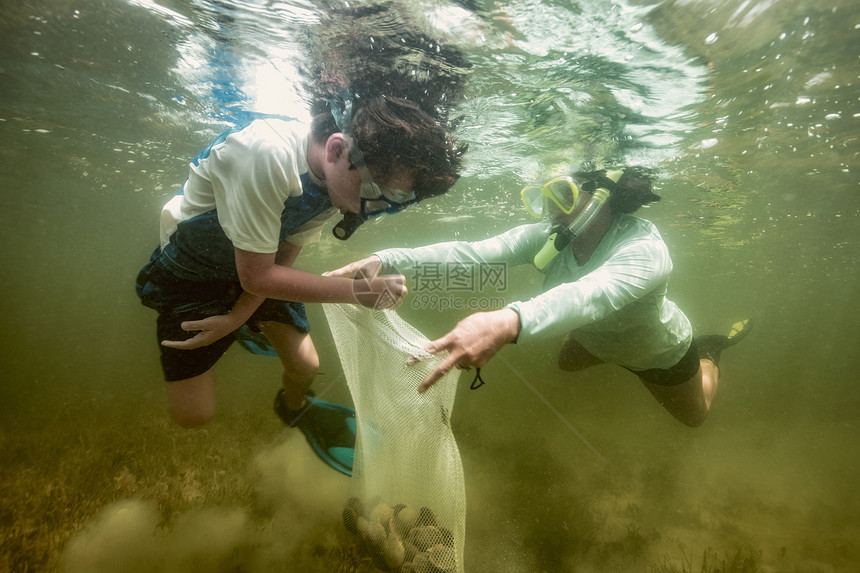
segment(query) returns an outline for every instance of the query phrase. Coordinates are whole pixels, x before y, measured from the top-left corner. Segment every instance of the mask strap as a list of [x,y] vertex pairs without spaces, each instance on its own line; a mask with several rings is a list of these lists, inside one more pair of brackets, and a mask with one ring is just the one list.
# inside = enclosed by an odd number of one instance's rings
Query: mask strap
[[[337,128],[353,142],[350,148],[350,159],[357,169],[365,168],[363,156],[358,149],[351,130],[353,103],[354,94],[349,90],[344,88],[328,100],[329,108]],[[344,241],[350,238],[357,229],[365,220],[361,215],[347,212],[342,219],[332,230],[332,234],[338,239]]]

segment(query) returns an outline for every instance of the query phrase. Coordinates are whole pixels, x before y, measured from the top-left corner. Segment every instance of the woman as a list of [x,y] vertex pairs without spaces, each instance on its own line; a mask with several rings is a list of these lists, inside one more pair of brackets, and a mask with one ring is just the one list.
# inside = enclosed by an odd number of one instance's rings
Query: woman
[[559,368],[573,372],[603,363],[619,364],[636,374],[661,405],[687,426],[699,426],[707,415],[719,384],[719,352],[749,333],[750,320],[736,323],[730,335],[693,338],[690,321],[677,305],[666,297],[672,265],[668,250],[654,224],[631,214],[642,206],[661,199],[651,191],[653,175],[648,170],[634,167],[618,171],[579,172],[572,178],[558,178],[544,186],[523,189],[523,199],[532,214],[550,220],[518,227],[491,239],[473,243],[451,242],[414,249],[388,249],[335,272],[352,276],[357,270],[373,275],[384,267],[403,270],[427,263],[470,262],[480,264],[505,262],[509,267],[532,263],[545,274],[542,293],[527,301],[516,301],[499,310],[472,314],[460,321],[454,329],[426,347],[430,354],[447,351],[448,355],[420,385],[419,392],[427,389],[452,368],[483,367],[503,345],[567,333],[559,357]]

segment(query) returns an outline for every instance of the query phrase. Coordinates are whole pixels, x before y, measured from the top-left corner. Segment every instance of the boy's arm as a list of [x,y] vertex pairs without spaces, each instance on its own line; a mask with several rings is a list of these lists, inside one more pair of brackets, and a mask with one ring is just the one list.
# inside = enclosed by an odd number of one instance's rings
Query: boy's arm
[[402,275],[391,275],[371,277],[360,281],[351,278],[322,276],[292,268],[285,267],[275,264],[275,255],[250,252],[236,249],[236,266],[243,289],[258,296],[300,302],[345,303],[357,303],[366,306],[386,308],[398,304],[406,292],[405,279]]
[[292,267],[292,266],[303,247],[299,245],[296,245],[287,241],[281,241],[279,244],[278,251],[276,255],[276,264],[287,267]]
[[[170,348],[178,348],[182,350],[189,350],[206,346],[226,336],[246,323],[266,298],[253,295],[247,291],[242,291],[229,313],[215,316],[211,316],[198,320],[189,320],[182,323],[182,329],[188,332],[197,332],[197,334],[187,340],[162,340],[161,345]],[[286,267],[292,266],[302,248],[286,241],[280,241],[275,259],[276,264]]]
[[[180,349],[195,349],[211,344],[230,333],[240,328],[253,314],[266,298],[258,296],[243,291],[228,314],[212,316],[199,320],[182,322],[181,327],[187,332],[198,332],[194,337],[181,341],[162,341],[163,346]],[[275,258],[276,264],[288,267],[294,263],[302,247],[283,240],[279,245]]]
[[196,349],[211,344],[237,329],[247,321],[265,299],[243,291],[228,314],[212,316],[197,321],[185,321],[181,323],[182,329],[188,332],[199,332],[190,339],[180,341],[171,341],[165,340],[161,342],[162,346],[179,349]]
[[405,278],[400,275],[371,276],[352,278],[325,277],[290,268],[302,247],[282,241],[276,254],[262,254],[236,249],[236,264],[243,290],[229,314],[208,317],[202,320],[182,322],[182,328],[188,332],[199,331],[197,335],[185,341],[162,341],[163,346],[181,349],[195,349],[210,344],[242,326],[266,298],[304,302],[327,302],[354,303],[373,308],[391,308],[397,306],[406,294]]

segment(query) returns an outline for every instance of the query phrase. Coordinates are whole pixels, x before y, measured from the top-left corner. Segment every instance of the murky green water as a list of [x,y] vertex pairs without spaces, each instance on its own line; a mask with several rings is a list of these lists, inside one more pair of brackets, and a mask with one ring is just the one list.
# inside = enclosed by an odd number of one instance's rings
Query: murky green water
[[[857,481],[860,472],[859,307],[858,70],[860,10],[851,0],[823,4],[806,0],[629,2],[533,0],[508,4],[486,0],[472,10],[440,2],[413,4],[464,49],[472,68],[460,137],[470,144],[467,173],[448,196],[363,228],[346,245],[328,237],[302,254],[299,267],[322,272],[386,246],[481,238],[527,220],[516,193],[524,183],[567,171],[579,161],[607,159],[659,167],[663,200],[642,213],[659,226],[676,262],[670,295],[692,319],[697,333],[721,331],[740,316],[755,317],[755,332],[723,358],[721,389],[707,423],[694,431],[675,423],[625,370],[604,366],[571,377],[554,368],[559,340],[507,349],[483,371],[488,384],[477,393],[461,388],[453,423],[465,464],[468,502],[466,571],[854,571],[860,563]],[[132,281],[156,242],[158,209],[186,177],[187,162],[223,125],[215,91],[236,88],[258,110],[305,114],[293,75],[296,31],[316,21],[322,10],[310,2],[154,2],[147,0],[55,0],[4,3],[0,11],[0,223],[2,278],[0,421],[2,568],[25,571],[56,568],[63,558],[69,570],[152,570],[156,554],[177,571],[338,570],[338,512],[349,482],[314,461],[301,441],[285,435],[268,406],[278,384],[278,364],[232,350],[220,367],[220,415],[206,430],[186,433],[168,424],[153,332],[154,314],[138,305]],[[330,396],[349,400],[320,308],[310,309]],[[442,334],[464,314],[406,304],[402,314],[431,337]],[[516,300],[538,287],[537,275],[526,271],[512,279],[505,297]]]

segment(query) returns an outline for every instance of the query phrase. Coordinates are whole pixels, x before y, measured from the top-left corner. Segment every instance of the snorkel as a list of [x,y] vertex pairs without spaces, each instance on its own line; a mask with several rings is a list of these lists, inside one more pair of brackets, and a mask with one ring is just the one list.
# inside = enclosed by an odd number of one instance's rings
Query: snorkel
[[573,221],[568,225],[561,224],[553,226],[545,244],[534,258],[534,263],[538,270],[542,270],[565,248],[572,242],[574,238],[587,229],[604,207],[611,192],[610,187],[617,183],[623,173],[621,170],[606,171],[606,177],[613,185],[601,185],[596,188],[589,201]]
[[332,232],[337,239],[344,240],[348,240],[358,227],[364,223],[365,219],[358,214],[349,212],[348,212],[343,215],[342,220],[333,227]]

